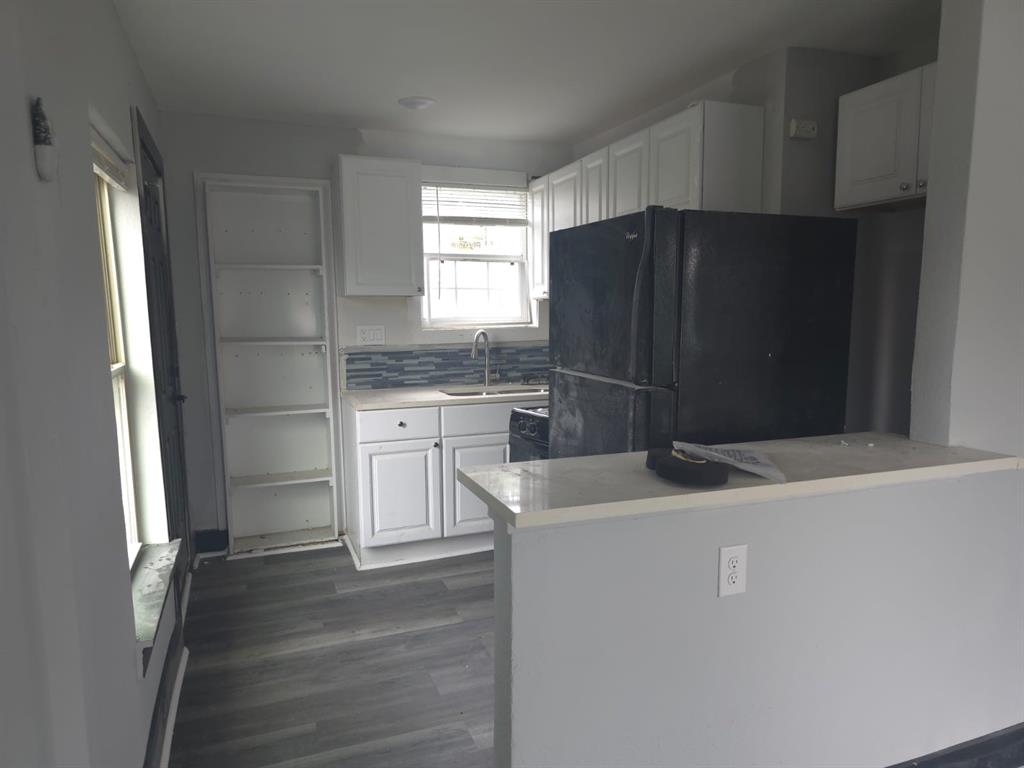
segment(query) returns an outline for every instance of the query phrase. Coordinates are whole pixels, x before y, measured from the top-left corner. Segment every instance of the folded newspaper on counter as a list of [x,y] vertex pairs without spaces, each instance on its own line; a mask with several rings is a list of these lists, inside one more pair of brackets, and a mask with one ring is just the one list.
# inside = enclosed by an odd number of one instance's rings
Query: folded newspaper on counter
[[710,446],[679,441],[673,441],[673,447],[692,456],[709,460],[720,462],[778,483],[786,483],[786,477],[778,467],[761,452],[747,448],[742,448],[727,446]]

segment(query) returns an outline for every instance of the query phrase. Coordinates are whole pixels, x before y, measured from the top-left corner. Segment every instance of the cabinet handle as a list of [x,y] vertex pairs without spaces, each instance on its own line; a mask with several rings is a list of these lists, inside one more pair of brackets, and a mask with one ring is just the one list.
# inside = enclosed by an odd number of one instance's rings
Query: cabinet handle
[[440,446],[439,442],[434,442],[433,445],[434,449],[435,448],[441,447]]
[[917,188],[922,190],[927,188],[927,180],[923,179],[922,180],[918,180],[917,184]]
[[420,286],[418,287],[417,288],[417,293],[422,294],[423,292],[423,288],[424,287]]
[[405,428],[407,425],[405,421],[398,421],[397,426],[401,428]]
[[899,186],[899,190],[902,191],[908,191],[910,188],[910,184],[907,182],[902,182]]

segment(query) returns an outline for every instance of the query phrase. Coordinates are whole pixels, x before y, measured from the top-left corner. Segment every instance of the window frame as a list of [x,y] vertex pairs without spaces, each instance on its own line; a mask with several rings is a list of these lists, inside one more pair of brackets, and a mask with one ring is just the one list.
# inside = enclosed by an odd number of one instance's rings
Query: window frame
[[[422,325],[426,329],[465,329],[483,326],[494,327],[531,327],[535,325],[535,309],[530,295],[528,259],[528,226],[526,200],[524,196],[523,218],[510,218],[459,216],[422,215],[420,226],[448,224],[474,226],[502,225],[521,227],[521,251],[517,256],[428,252],[424,244],[424,295],[421,300]],[[458,316],[437,316],[432,313],[431,291],[438,289],[431,279],[432,265],[436,261],[439,265],[448,262],[508,263],[517,267],[519,275],[519,313],[515,318],[478,315],[470,318]],[[526,186],[497,183],[489,184],[476,180],[464,182],[451,180],[433,181],[425,177],[421,183],[421,196],[426,188],[461,188],[477,190],[512,190],[526,194]]]
[[100,256],[105,299],[107,342],[115,420],[115,430],[118,448],[118,460],[127,553],[130,566],[141,548],[136,490],[135,469],[131,445],[131,421],[129,407],[128,361],[124,334],[124,313],[120,297],[119,275],[110,204],[110,177],[100,165],[94,165],[96,209]]

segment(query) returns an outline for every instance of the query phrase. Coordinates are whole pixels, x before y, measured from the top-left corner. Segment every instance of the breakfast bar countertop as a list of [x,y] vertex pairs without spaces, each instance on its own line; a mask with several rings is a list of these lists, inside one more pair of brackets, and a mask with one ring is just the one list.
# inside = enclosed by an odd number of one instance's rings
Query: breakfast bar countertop
[[645,467],[645,453],[630,453],[532,461],[458,470],[459,481],[489,506],[492,516],[516,529],[698,508],[725,506],[831,493],[986,472],[1022,469],[1024,460],[970,448],[942,446],[913,441],[900,435],[880,433],[856,433],[736,444],[761,450],[782,470],[788,482],[777,483],[731,468],[727,484],[711,488],[682,486],[663,479]]

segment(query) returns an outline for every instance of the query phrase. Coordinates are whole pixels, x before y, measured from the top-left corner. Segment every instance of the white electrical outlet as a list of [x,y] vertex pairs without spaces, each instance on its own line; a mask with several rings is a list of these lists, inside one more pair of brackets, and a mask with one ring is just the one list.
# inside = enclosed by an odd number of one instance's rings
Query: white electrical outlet
[[747,561],[748,545],[745,544],[719,548],[719,583],[718,596],[723,597],[746,592],[747,574]]
[[361,325],[356,327],[357,335],[357,343],[360,345],[381,345],[385,344],[385,326],[363,326]]

